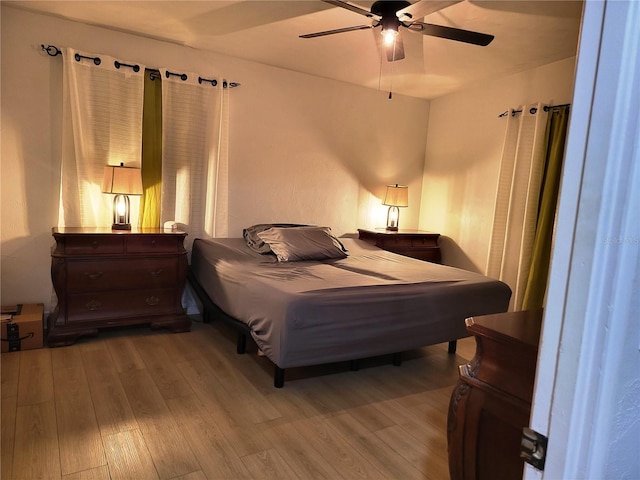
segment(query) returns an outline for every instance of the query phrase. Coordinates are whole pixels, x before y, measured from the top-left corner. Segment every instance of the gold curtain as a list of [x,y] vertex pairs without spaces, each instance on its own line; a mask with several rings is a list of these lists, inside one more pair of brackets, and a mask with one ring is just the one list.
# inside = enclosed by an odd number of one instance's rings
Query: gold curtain
[[142,180],[144,192],[140,204],[140,226],[144,228],[152,227],[156,228],[160,226],[161,189],[162,185],[162,87],[158,72],[146,70],[144,81],[144,97],[142,139]]
[[531,266],[529,273],[522,306],[524,310],[543,307],[548,278],[557,202],[562,170],[569,113],[569,106],[552,109],[548,118],[546,130],[547,145],[545,163],[545,168],[542,180],[536,231],[532,255]]

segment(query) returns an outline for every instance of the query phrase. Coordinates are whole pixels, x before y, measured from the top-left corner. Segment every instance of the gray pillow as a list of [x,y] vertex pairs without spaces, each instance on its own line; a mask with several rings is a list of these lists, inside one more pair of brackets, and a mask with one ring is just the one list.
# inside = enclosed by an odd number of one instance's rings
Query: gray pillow
[[265,243],[257,234],[274,227],[282,228],[299,227],[306,226],[308,225],[283,223],[273,224],[257,224],[243,229],[243,236],[248,247],[257,252],[263,254],[273,253],[272,252],[268,244]]
[[265,242],[276,255],[280,262],[286,262],[308,260],[318,260],[342,258],[347,257],[347,252],[343,245],[331,232],[330,227],[295,227],[283,228],[273,227],[256,234],[260,239]]

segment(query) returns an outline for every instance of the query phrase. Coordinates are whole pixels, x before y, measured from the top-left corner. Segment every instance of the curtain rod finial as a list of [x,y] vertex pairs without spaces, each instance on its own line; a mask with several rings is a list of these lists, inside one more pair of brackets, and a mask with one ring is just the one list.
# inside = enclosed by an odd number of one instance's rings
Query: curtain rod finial
[[41,46],[42,51],[46,52],[49,56],[54,56],[61,55],[62,51],[55,46],[50,45],[46,46],[42,43]]

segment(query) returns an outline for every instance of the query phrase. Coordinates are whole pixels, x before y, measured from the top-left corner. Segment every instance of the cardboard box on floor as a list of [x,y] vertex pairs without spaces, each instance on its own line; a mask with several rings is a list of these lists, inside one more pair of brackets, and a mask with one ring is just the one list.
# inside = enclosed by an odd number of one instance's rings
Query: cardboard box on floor
[[13,306],[1,306],[1,322],[0,326],[1,340],[1,352],[35,349],[43,347],[43,317],[44,309],[43,304],[21,304]]

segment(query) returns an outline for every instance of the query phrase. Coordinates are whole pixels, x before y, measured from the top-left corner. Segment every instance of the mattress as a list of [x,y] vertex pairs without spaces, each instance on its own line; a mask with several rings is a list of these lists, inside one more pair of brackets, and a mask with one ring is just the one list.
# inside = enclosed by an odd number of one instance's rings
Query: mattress
[[466,317],[507,311],[511,290],[503,282],[475,273],[451,267],[426,262],[388,252],[355,238],[340,238],[349,253],[348,258],[319,261],[279,262],[274,255],[256,253],[247,247],[243,238],[216,239],[196,239],[192,248],[191,273],[213,302],[228,315],[248,325],[253,338],[264,354],[280,368],[286,368],[362,358],[403,351],[469,336],[464,321]]

